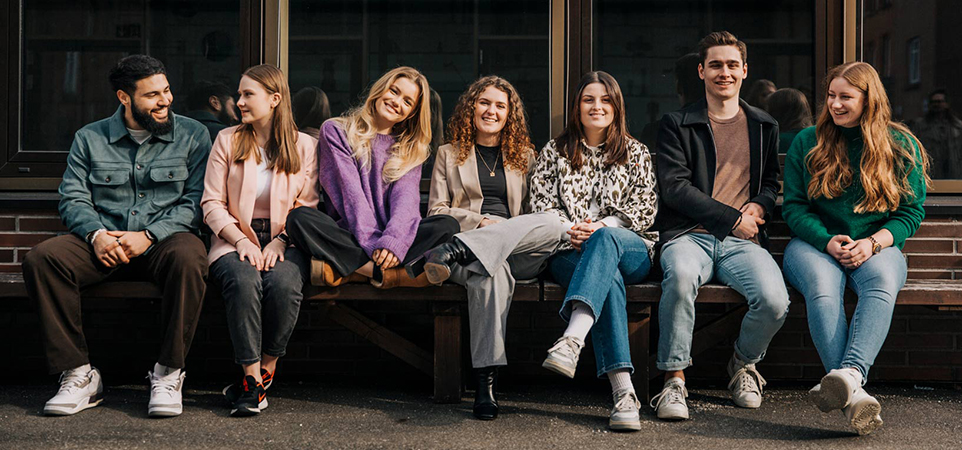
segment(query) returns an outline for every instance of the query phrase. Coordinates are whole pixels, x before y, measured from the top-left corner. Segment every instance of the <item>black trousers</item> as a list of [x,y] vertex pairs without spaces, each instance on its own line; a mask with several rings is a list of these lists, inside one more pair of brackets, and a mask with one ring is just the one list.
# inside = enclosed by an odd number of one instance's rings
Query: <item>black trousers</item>
[[82,325],[80,289],[105,280],[149,279],[159,285],[163,292],[161,310],[163,337],[158,363],[173,368],[183,368],[198,322],[204,297],[208,272],[207,255],[204,245],[198,237],[189,233],[176,233],[154,245],[148,253],[132,259],[129,264],[109,269],[96,259],[90,245],[73,233],[49,239],[31,249],[22,266],[28,296],[36,303],[40,318],[40,329],[50,372],[56,373],[89,363],[87,346]]
[[[327,214],[317,209],[309,207],[301,207],[289,212],[286,227],[286,232],[296,247],[316,259],[327,261],[344,277],[351,274],[372,259],[360,246],[356,239],[349,231],[342,228]],[[448,215],[437,215],[421,219],[412,245],[401,263],[402,266],[415,259],[432,248],[451,240],[454,235],[460,231],[460,226],[457,220]]]

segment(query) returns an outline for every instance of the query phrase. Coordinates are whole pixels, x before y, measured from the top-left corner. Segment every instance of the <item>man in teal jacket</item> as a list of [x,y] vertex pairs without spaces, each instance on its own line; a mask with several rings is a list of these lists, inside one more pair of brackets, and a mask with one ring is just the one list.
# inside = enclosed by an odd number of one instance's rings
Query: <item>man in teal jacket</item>
[[22,266],[28,294],[37,304],[47,361],[51,373],[61,373],[59,391],[43,408],[47,415],[69,415],[101,403],[103,387],[99,371],[91,367],[81,321],[80,289],[107,279],[149,279],[163,290],[161,352],[150,374],[151,394],[148,410],[149,416],[175,416],[182,413],[183,363],[196,327],[205,291],[207,271],[206,249],[196,233],[201,222],[200,207],[207,157],[212,145],[206,128],[196,121],[170,112],[172,98],[163,63],[146,55],[134,55],[121,59],[110,73],[110,81],[121,105],[113,116],[87,125],[75,134],[60,190],[59,213],[71,233],[42,242],[28,253]]

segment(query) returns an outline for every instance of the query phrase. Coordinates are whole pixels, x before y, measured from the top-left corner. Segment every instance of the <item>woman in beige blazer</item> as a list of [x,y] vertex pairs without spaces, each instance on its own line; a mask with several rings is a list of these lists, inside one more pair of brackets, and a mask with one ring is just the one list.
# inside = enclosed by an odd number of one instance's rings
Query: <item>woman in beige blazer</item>
[[231,416],[255,416],[267,405],[266,390],[271,384],[278,358],[283,356],[298,315],[304,282],[309,276],[309,260],[298,250],[290,245],[284,229],[289,211],[300,206],[316,207],[318,203],[314,147],[316,142],[310,136],[298,132],[292,118],[289,88],[282,72],[274,66],[260,65],[248,69],[241,78],[237,105],[242,114],[242,124],[221,131],[216,138],[208,161],[202,205],[204,220],[214,233],[209,258],[211,277],[221,286],[236,363],[243,367],[244,379],[223,389],[232,406]]
[[449,242],[433,249],[406,266],[411,277],[427,271],[428,281],[436,284],[448,279],[465,286],[468,290],[472,361],[478,385],[473,414],[479,419],[490,420],[497,417],[498,409],[493,390],[499,366],[507,365],[503,341],[507,316],[516,280],[535,278],[545,266],[547,259],[559,246],[565,234],[564,226],[552,213],[526,214],[528,185],[527,176],[534,162],[534,152],[529,136],[523,105],[514,87],[504,79],[489,75],[474,82],[460,98],[448,126],[450,143],[439,148],[434,168],[429,199],[429,215],[450,215],[458,220],[462,231]]

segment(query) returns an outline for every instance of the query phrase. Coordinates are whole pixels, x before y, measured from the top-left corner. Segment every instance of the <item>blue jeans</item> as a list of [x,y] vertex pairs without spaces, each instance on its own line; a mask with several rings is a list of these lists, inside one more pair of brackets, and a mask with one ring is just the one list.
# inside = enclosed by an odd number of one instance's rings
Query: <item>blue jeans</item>
[[678,237],[662,246],[660,262],[664,273],[659,310],[659,335],[657,367],[665,371],[683,370],[691,365],[691,347],[695,316],[695,300],[699,288],[714,279],[734,289],[746,298],[749,309],[742,322],[739,336],[735,343],[735,353],[742,362],[754,364],[762,360],[771,340],[785,321],[789,306],[789,297],[780,269],[768,251],[749,241],[730,236],[721,242],[711,235],[702,233],[689,233]]
[[[786,278],[805,297],[810,333],[826,371],[846,367],[855,367],[861,372],[864,383],[889,331],[897,295],[905,282],[907,274],[906,261],[899,249],[892,247],[886,248],[866,261],[858,268],[853,270],[844,268],[831,256],[818,250],[800,238],[793,238],[785,250],[783,265]],[[847,322],[844,304],[844,293],[847,285],[858,295],[858,302],[850,326]]]
[[210,266],[211,277],[219,284],[226,309],[228,330],[234,347],[235,364],[248,365],[260,361],[262,354],[278,357],[285,356],[287,345],[295,326],[303,296],[302,287],[310,275],[310,259],[294,246],[285,250],[284,261],[279,261],[268,271],[260,272],[247,261],[240,261],[236,251],[223,255]]
[[573,300],[583,302],[591,308],[595,322],[590,330],[595,353],[598,378],[613,370],[626,368],[633,372],[628,338],[626,300],[626,285],[640,283],[645,279],[651,269],[651,262],[646,244],[638,235],[626,229],[603,227],[594,232],[582,246],[582,251],[568,250],[560,252],[550,260],[549,269],[556,281],[568,289],[560,313],[565,322],[570,318]]

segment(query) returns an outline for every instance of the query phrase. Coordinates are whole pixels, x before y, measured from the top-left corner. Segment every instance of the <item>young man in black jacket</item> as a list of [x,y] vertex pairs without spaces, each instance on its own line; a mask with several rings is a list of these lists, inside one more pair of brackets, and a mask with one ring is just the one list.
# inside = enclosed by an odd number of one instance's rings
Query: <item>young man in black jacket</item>
[[732,399],[737,406],[759,408],[765,381],[755,368],[787,315],[789,299],[780,270],[770,254],[761,246],[767,239],[761,227],[774,206],[778,188],[778,125],[768,114],[739,100],[739,90],[748,73],[746,45],[728,32],[713,32],[699,42],[699,77],[705,81],[706,99],[669,114],[662,119],[657,142],[656,166],[662,202],[659,212],[658,228],[661,233],[661,265],[664,275],[659,313],[660,334],[657,367],[667,372],[664,390],[655,398],[657,417],[664,419],[688,419],[684,371],[692,363],[690,353],[695,314],[694,301],[700,286],[714,279],[733,288],[746,297],[750,307],[743,321],[728,368]]

